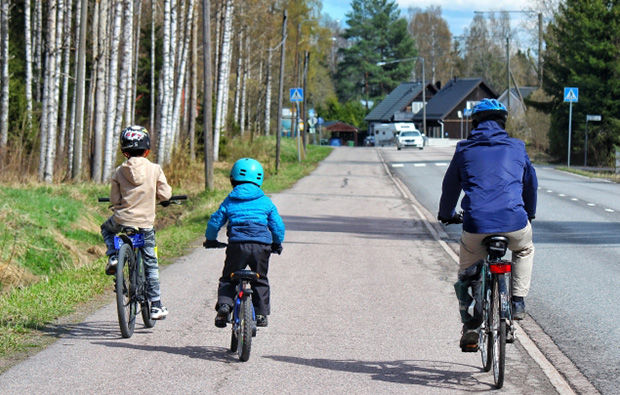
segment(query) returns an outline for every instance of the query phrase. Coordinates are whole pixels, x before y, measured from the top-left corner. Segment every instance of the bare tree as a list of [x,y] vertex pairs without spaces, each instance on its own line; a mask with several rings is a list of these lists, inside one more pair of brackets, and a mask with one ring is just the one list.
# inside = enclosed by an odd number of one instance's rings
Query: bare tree
[[232,34],[232,16],[234,7],[233,0],[226,0],[222,43],[221,48],[221,57],[218,78],[218,84],[216,104],[216,110],[214,132],[214,160],[219,161],[219,145],[221,132],[225,125],[228,93],[228,80],[230,69],[230,57]]
[[106,64],[108,50],[107,40],[108,36],[107,31],[108,20],[109,0],[101,0],[95,3],[95,15],[97,15],[96,21],[93,25],[94,75],[93,81],[95,86],[94,93],[95,98],[94,103],[94,122],[93,132],[94,134],[92,152],[91,177],[93,181],[100,182],[104,181],[103,172],[104,132],[106,129],[106,110],[107,106],[106,93],[106,73],[107,69]]
[[70,77],[71,55],[72,29],[72,18],[73,0],[66,0],[66,5],[62,15],[64,20],[62,39],[62,51],[58,51],[59,58],[63,56],[62,64],[63,68],[62,75],[62,92],[60,108],[60,121],[59,126],[60,132],[58,142],[58,149],[61,154],[65,152],[66,135],[67,131],[67,125],[69,102]]
[[169,114],[172,90],[170,89],[171,85],[173,65],[173,57],[170,52],[172,47],[171,34],[172,31],[171,0],[164,0],[164,13],[163,36],[163,63],[161,73],[161,79],[160,100],[161,104],[160,109],[160,124],[157,162],[163,164],[166,156],[166,144],[168,140],[169,126]]
[[9,50],[8,46],[9,40],[9,10],[10,0],[2,0],[0,8],[0,68],[1,66],[0,84],[2,88],[0,92],[0,166],[3,162],[8,141],[8,121],[9,99]]
[[203,10],[203,50],[204,82],[204,132],[205,180],[205,189],[209,191],[214,189],[214,176],[213,165],[214,159],[212,125],[212,93],[213,89],[212,76],[211,42],[210,5],[210,0],[202,0]]
[[32,30],[31,7],[31,0],[25,0],[24,9],[25,31],[24,30],[25,50],[25,68],[26,66],[25,75],[26,79],[25,84],[26,108],[27,124],[26,126],[29,131],[32,127],[33,107],[33,98],[32,94],[33,84],[33,67]]

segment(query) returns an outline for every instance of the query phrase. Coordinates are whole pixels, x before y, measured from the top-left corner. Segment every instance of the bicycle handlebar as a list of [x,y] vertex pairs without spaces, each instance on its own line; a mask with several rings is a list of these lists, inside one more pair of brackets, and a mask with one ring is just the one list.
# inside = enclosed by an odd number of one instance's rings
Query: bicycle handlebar
[[[173,195],[169,200],[170,201],[188,200],[188,196],[186,195]],[[107,197],[98,197],[98,202],[109,202],[111,198]],[[158,203],[161,204],[161,203],[162,202]]]

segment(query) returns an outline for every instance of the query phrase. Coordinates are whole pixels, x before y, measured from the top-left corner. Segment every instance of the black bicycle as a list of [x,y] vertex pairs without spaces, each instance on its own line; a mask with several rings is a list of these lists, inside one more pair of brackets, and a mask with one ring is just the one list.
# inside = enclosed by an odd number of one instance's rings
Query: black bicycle
[[[118,319],[122,337],[128,338],[133,335],[137,315],[140,311],[145,327],[152,328],[157,322],[151,318],[151,305],[146,293],[146,276],[144,264],[142,258],[142,248],[145,244],[144,235],[139,228],[127,226],[123,227],[121,231],[114,239],[118,262],[115,277],[115,288]],[[179,204],[181,200],[187,200],[187,195],[177,195],[170,198],[169,202]],[[98,202],[109,202],[109,197],[99,197]]]
[[[482,323],[479,332],[479,344],[478,349],[481,353],[483,369],[488,372],[493,367],[495,385],[498,389],[503,387],[505,371],[506,343],[513,343],[516,337],[514,323],[512,317],[511,277],[512,261],[504,259],[510,241],[507,237],[499,235],[491,235],[483,239],[482,244],[486,246],[487,256],[482,262],[480,274],[481,285]],[[445,225],[462,223],[462,213],[457,213],[452,219],[440,219]]]
[[492,235],[485,238],[483,242],[487,249],[488,256],[483,262],[481,270],[481,280],[483,321],[480,329],[479,346],[484,370],[488,371],[493,368],[495,385],[498,389],[503,387],[505,371],[506,343],[513,343],[515,339],[515,327],[512,319],[511,276],[512,261],[503,259],[507,251],[509,241],[507,237],[499,235]]

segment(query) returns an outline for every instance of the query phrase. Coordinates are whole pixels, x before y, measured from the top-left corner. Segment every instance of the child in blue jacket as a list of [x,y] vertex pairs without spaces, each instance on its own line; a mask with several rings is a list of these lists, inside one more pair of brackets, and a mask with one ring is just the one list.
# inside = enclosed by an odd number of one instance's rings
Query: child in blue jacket
[[233,189],[209,220],[205,234],[206,240],[203,245],[207,248],[217,248],[225,245],[217,241],[217,236],[222,226],[228,222],[227,230],[228,242],[225,262],[222,275],[219,281],[218,296],[216,307],[217,313],[215,325],[222,328],[226,327],[228,317],[232,309],[235,292],[235,283],[230,281],[230,274],[248,267],[261,276],[252,286],[253,292],[252,297],[258,327],[267,327],[267,317],[270,313],[270,289],[267,275],[271,252],[281,254],[285,231],[284,223],[271,199],[265,195],[261,188],[264,176],[263,168],[259,162],[250,158],[243,158],[234,163],[229,176]]

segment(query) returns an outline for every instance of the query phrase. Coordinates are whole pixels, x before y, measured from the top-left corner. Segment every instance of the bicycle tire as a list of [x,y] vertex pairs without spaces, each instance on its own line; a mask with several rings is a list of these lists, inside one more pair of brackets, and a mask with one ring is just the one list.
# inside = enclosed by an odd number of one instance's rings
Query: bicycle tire
[[499,389],[503,387],[505,368],[505,356],[506,334],[506,322],[500,318],[500,304],[499,281],[499,277],[503,275],[497,275],[493,277],[492,306],[492,319],[491,317],[492,325],[493,349],[493,368],[495,385]]
[[146,328],[153,328],[157,321],[151,318],[151,302],[149,302],[147,292],[146,276],[144,264],[142,260],[142,254],[139,250],[136,259],[136,268],[139,268],[137,277],[141,284],[137,287],[143,294],[141,299],[141,314],[144,324]]
[[240,361],[245,362],[249,360],[251,349],[253,321],[253,307],[251,298],[244,298],[241,302],[239,314],[238,350],[237,350]]
[[490,336],[490,332],[491,324],[489,319],[490,315],[489,313],[491,302],[491,288],[487,285],[485,280],[485,284],[483,289],[486,288],[482,303],[483,303],[483,324],[480,332],[479,345],[481,353],[481,358],[484,372],[489,372],[492,366],[492,336]]
[[135,258],[131,246],[127,244],[123,244],[119,250],[118,255],[118,260],[116,278],[116,288],[117,310],[120,330],[123,338],[128,338],[132,336],[135,326],[135,321],[137,309],[137,303],[134,295],[136,284],[136,280],[133,268]]

